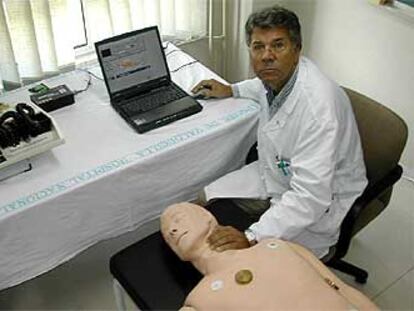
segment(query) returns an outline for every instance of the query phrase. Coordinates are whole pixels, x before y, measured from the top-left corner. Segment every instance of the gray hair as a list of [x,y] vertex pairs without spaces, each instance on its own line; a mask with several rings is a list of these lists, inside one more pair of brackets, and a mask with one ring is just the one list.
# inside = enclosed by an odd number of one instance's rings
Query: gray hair
[[245,25],[246,42],[249,47],[251,43],[251,36],[253,32],[254,28],[270,29],[273,28],[284,28],[288,30],[290,39],[296,46],[300,49],[302,45],[301,26],[297,15],[293,12],[277,5],[272,7],[264,9],[260,11],[252,13],[249,17]]

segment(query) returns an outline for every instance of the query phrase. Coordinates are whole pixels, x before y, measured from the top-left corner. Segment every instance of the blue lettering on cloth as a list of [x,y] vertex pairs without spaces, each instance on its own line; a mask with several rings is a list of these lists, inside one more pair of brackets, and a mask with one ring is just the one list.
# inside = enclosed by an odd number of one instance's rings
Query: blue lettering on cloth
[[224,116],[184,132],[169,137],[147,147],[134,152],[117,159],[110,161],[72,177],[49,186],[38,191],[22,197],[4,205],[0,206],[0,217],[8,213],[24,208],[26,208],[46,199],[56,196],[61,193],[92,180],[95,180],[104,175],[121,168],[139,161],[144,158],[155,154],[191,139],[207,133],[222,125],[239,119],[242,120],[260,109],[257,104],[252,103],[245,107],[235,112],[230,113]]

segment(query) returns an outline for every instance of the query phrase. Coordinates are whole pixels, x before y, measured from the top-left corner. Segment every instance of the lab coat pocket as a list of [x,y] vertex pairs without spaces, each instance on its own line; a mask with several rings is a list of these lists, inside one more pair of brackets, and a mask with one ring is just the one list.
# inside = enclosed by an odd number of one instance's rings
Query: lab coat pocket
[[271,165],[271,169],[274,183],[280,185],[278,186],[282,186],[285,191],[289,189],[290,187],[290,183],[292,176],[292,170],[291,165],[289,159],[284,158],[278,154],[277,153],[275,157],[274,155],[272,161]]

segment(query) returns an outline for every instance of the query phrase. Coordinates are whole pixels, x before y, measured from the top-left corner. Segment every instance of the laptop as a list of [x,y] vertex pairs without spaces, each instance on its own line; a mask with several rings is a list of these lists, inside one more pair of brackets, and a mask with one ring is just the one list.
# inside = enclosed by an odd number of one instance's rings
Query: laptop
[[161,42],[158,28],[154,26],[130,32],[109,38],[95,43],[96,51],[112,106],[138,133],[143,133],[196,113],[202,110],[202,106],[172,81]]

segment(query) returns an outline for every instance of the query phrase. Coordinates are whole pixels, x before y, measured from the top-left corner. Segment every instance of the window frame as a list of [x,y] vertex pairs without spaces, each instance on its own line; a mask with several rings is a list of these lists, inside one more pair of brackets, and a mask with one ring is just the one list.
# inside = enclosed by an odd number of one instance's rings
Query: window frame
[[405,3],[405,1],[401,0],[394,0],[394,4],[398,6],[401,5],[404,7],[406,7],[414,9],[414,2],[411,4]]
[[73,46],[76,52],[76,49],[79,49],[89,45],[89,41],[88,32],[86,24],[85,12],[83,0],[78,0],[80,5],[80,8],[81,12],[80,12],[82,19],[83,32],[85,41],[82,43]]
[[414,6],[404,3],[399,0],[368,0],[372,3],[378,5],[391,13],[400,17],[410,23],[414,23]]

